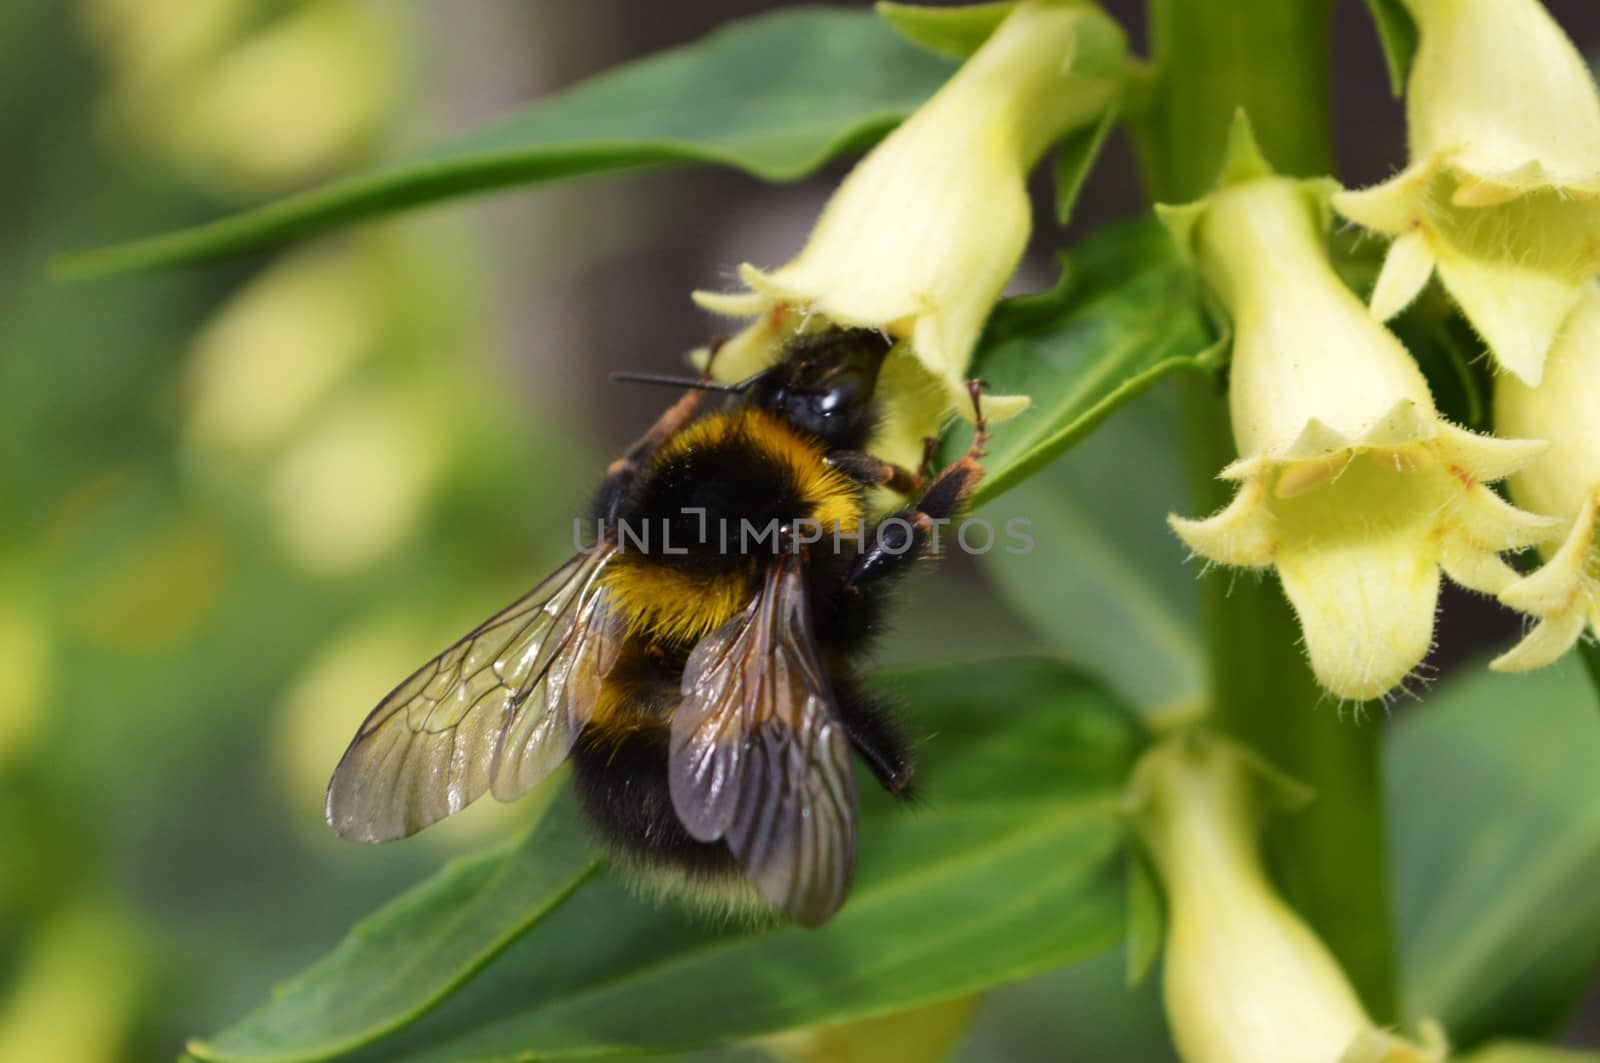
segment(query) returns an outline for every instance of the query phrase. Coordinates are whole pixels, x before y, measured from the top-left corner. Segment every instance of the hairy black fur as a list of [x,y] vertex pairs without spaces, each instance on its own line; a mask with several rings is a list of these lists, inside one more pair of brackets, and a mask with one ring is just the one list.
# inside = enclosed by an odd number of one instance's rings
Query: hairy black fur
[[[670,720],[690,645],[653,645],[635,659],[624,659],[608,682],[625,684],[638,726],[620,731],[614,724],[586,729],[572,755],[578,795],[587,815],[629,863],[681,870],[691,882],[738,871],[725,844],[696,842],[683,828],[674,813],[667,775]],[[718,528],[738,528],[741,519],[758,528],[804,517],[799,487],[786,470],[735,435],[722,442],[663,460],[620,461],[597,494],[595,513],[646,527],[658,540],[645,547],[653,562],[711,574],[744,566],[754,573],[773,553],[769,544],[744,554],[719,539]],[[856,539],[825,536],[807,547],[805,576],[816,648],[832,689],[835,713],[860,756],[884,788],[899,797],[911,796],[914,771],[912,750],[887,700],[867,691],[859,678],[860,662],[879,630],[892,577],[906,571],[923,551],[913,542],[903,554],[876,557],[868,586],[852,578],[866,558]],[[781,362],[749,381],[734,401],[774,413],[800,432],[821,442],[822,456],[860,451],[879,422],[875,382],[889,343],[875,331],[837,329],[793,342]],[[965,490],[934,483],[936,516],[954,516]],[[869,554],[877,529],[869,528],[865,537]],[[658,541],[661,527],[668,529],[666,544]],[[705,510],[704,519],[684,511]]]

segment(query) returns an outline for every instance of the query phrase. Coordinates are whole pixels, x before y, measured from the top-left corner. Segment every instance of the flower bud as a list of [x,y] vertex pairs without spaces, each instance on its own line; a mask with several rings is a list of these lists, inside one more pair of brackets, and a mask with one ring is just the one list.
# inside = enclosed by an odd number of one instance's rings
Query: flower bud
[[1374,315],[1385,321],[1415,298],[1434,270],[1490,348],[1498,364],[1531,386],[1540,383],[1548,350],[1590,276],[1600,270],[1600,95],[1583,57],[1537,0],[1406,0],[1421,35],[1408,84],[1409,167],[1391,180],[1365,190],[1335,194],[1332,205],[1351,221],[1395,238],[1371,301]]
[[[714,313],[756,319],[718,352],[717,373],[726,380],[748,375],[770,362],[778,345],[808,322],[877,328],[903,341],[930,379],[925,405],[936,423],[951,406],[973,413],[963,384],[983,322],[1021,260],[1032,222],[1026,177],[1044,151],[1069,130],[1095,122],[1113,98],[1125,56],[1125,41],[1116,25],[1088,0],[1023,0],[942,89],[858,163],[829,201],[798,257],[770,272],[746,264],[740,274],[749,290],[734,294],[696,293],[697,303]],[[1021,411],[1027,399],[986,395],[983,410],[994,421]],[[909,454],[883,455],[913,465],[919,437],[904,431]]]
[[1552,522],[1515,510],[1484,486],[1525,465],[1544,444],[1482,437],[1451,424],[1439,416],[1423,375],[1399,341],[1370,316],[1332,270],[1324,242],[1326,182],[1300,182],[1272,174],[1242,120],[1237,124],[1221,185],[1196,205],[1162,211],[1180,244],[1192,254],[1234,324],[1229,401],[1239,458],[1219,475],[1240,485],[1232,504],[1206,520],[1170,519],[1175,532],[1198,554],[1217,563],[1276,570],[1300,620],[1312,667],[1320,684],[1341,697],[1364,699],[1380,696],[1402,682],[1430,649],[1441,568],[1464,586],[1495,594],[1516,577],[1496,552],[1533,543],[1547,534]]
[[1491,663],[1499,671],[1524,671],[1548,664],[1567,652],[1588,628],[1600,634],[1600,541],[1595,534],[1600,512],[1600,288],[1590,281],[1550,354],[1544,381],[1535,389],[1504,375],[1497,383],[1495,404],[1498,429],[1549,439],[1550,448],[1511,479],[1510,488],[1519,504],[1564,521],[1565,535],[1543,544],[1546,563],[1541,569],[1502,591],[1501,601],[1536,618],[1538,623],[1517,646]]

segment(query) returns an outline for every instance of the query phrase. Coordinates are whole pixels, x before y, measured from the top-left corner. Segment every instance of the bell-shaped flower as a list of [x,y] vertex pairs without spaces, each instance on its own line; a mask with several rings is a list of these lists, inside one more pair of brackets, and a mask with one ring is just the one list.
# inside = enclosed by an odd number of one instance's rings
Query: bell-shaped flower
[[1405,308],[1435,272],[1494,354],[1497,364],[1532,386],[1540,383],[1548,350],[1590,276],[1600,271],[1600,94],[1581,54],[1537,0],[1405,0],[1421,34],[1406,90],[1411,165],[1386,183],[1333,196],[1334,208],[1353,222],[1394,238],[1372,299],[1372,312],[1383,321]]
[[1194,732],[1167,740],[1144,755],[1134,771],[1129,794],[1133,822],[1163,886],[1167,904],[1163,982],[1164,1005],[1179,1055],[1188,1063],[1234,1063],[1269,1060],[1273,1063],[1416,1063],[1444,1058],[1443,1037],[1431,1023],[1423,1026],[1425,1045],[1416,1046],[1375,1028],[1333,955],[1272,887],[1259,855],[1259,828],[1268,804],[1306,796],[1246,751],[1214,736]]
[[1596,535],[1600,511],[1600,289],[1591,281],[1551,351],[1544,381],[1535,389],[1503,376],[1498,383],[1495,404],[1498,429],[1548,439],[1551,448],[1511,478],[1510,488],[1519,504],[1565,521],[1565,535],[1544,543],[1545,566],[1500,592],[1501,601],[1536,618],[1538,623],[1518,645],[1491,664],[1503,671],[1524,671],[1548,664],[1568,651],[1588,628],[1600,634],[1600,538]]
[[[1031,216],[1026,177],[1044,151],[1069,131],[1098,120],[1121,85],[1126,42],[1113,21],[1087,0],[1023,0],[940,90],[859,162],[830,199],[798,257],[770,272],[747,264],[740,270],[747,292],[695,294],[698,304],[714,313],[755,320],[718,351],[717,376],[734,380],[770,363],[778,345],[799,327],[816,322],[879,329],[898,340],[924,372],[891,363],[885,370],[904,374],[898,393],[921,393],[921,406],[933,414],[932,428],[952,406],[972,416],[972,404],[964,385],[971,356],[985,319],[1014,272],[1029,240]],[[984,412],[992,421],[1006,418],[1027,405],[1021,397],[984,396]],[[902,431],[904,446],[889,450],[921,450],[915,432]],[[874,448],[887,459],[904,460],[910,456]]]
[[1235,328],[1229,394],[1233,433],[1240,457],[1219,475],[1240,485],[1231,504],[1206,520],[1171,519],[1172,527],[1194,552],[1218,564],[1276,569],[1301,624],[1311,664],[1319,683],[1340,697],[1368,700],[1402,683],[1429,651],[1442,570],[1464,586],[1495,594],[1516,577],[1497,552],[1530,544],[1547,535],[1551,522],[1512,508],[1486,486],[1528,463],[1544,445],[1476,435],[1440,417],[1421,371],[1398,340],[1370,315],[1335,273],[1326,254],[1326,182],[1301,182],[1272,174],[1240,119],[1219,188],[1198,204],[1162,210],[1180,245],[1192,254]]

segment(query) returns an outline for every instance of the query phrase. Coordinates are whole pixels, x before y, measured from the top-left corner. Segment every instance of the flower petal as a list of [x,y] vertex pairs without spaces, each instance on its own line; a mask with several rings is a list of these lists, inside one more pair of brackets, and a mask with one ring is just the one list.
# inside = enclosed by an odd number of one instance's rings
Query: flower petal
[[1516,645],[1490,662],[1491,669],[1502,672],[1526,672],[1547,666],[1568,652],[1583,634],[1588,619],[1582,612],[1571,612],[1538,622],[1528,634]]
[[1571,280],[1561,275],[1508,260],[1493,261],[1455,251],[1446,245],[1439,250],[1438,271],[1442,282],[1493,353],[1498,364],[1531,387],[1537,387],[1543,376],[1545,358],[1562,326],[1582,296],[1585,280]]
[[1378,321],[1387,321],[1401,312],[1419,295],[1432,275],[1436,262],[1435,255],[1426,238],[1420,231],[1411,231],[1400,236],[1391,244],[1370,300],[1370,310]]
[[1196,520],[1169,515],[1168,524],[1191,550],[1208,560],[1230,565],[1259,568],[1272,564],[1277,547],[1275,520],[1266,501],[1266,470],[1263,466],[1261,473],[1243,482],[1229,505],[1209,518]]
[[1540,439],[1512,439],[1474,433],[1445,421],[1438,425],[1439,448],[1442,458],[1478,483],[1494,483],[1524,468],[1548,449],[1547,441]]
[[1423,199],[1440,165],[1440,160],[1426,159],[1382,183],[1361,190],[1342,190],[1332,195],[1331,202],[1337,213],[1358,225],[1371,230],[1397,236],[1410,231],[1421,216]]

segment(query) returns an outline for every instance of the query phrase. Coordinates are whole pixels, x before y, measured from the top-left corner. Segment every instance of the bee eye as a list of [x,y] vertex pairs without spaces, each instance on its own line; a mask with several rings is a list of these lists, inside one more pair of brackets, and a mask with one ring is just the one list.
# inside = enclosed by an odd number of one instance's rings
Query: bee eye
[[824,415],[829,415],[835,412],[844,405],[848,397],[844,388],[837,388],[819,394],[816,398],[814,405],[815,409]]

